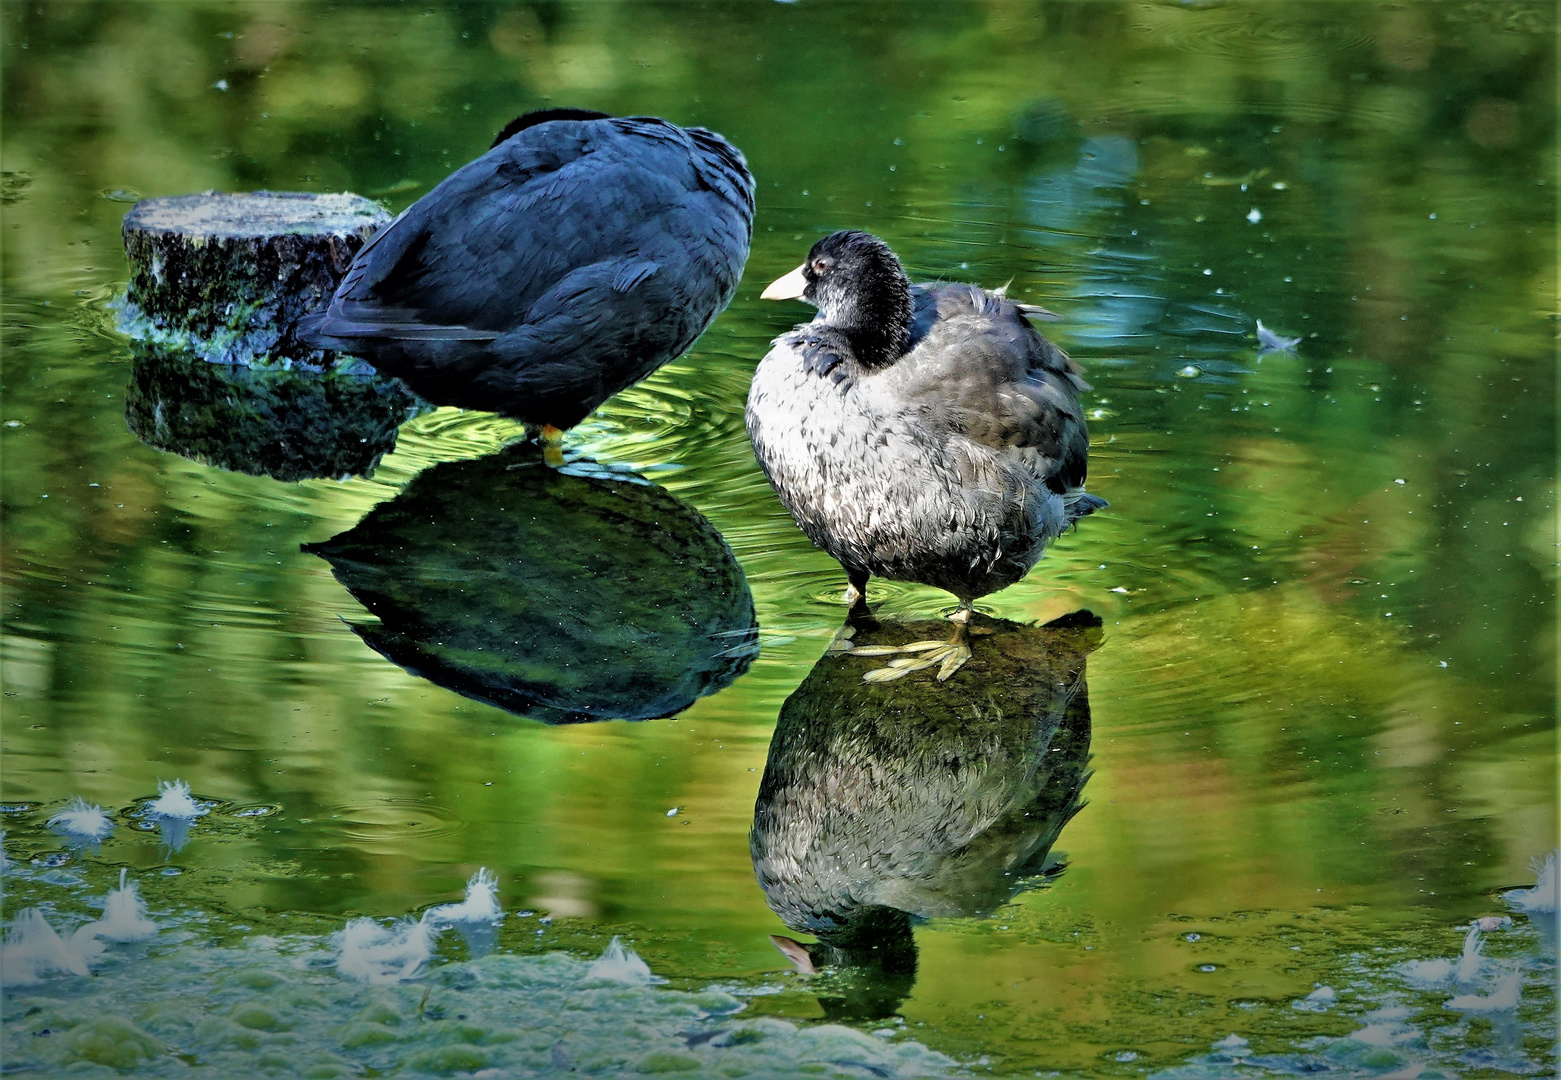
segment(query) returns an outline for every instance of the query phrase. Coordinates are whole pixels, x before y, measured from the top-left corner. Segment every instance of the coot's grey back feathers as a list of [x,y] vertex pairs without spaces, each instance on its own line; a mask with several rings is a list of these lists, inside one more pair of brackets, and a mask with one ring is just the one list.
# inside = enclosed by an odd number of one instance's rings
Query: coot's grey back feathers
[[952,284],[913,287],[918,331],[906,359],[901,397],[919,407],[927,423],[999,451],[1010,453],[1057,493],[1083,485],[1087,472],[1088,436],[1078,391],[1088,389],[1067,355],[1036,332],[1015,302],[972,285]]
[[683,352],[730,300],[747,257],[753,209],[752,181],[739,152],[712,133],[648,117],[550,120],[523,127],[448,177],[364,247],[321,320],[306,332],[322,345],[357,352],[439,402],[502,411],[531,422],[570,427],[604,399]]

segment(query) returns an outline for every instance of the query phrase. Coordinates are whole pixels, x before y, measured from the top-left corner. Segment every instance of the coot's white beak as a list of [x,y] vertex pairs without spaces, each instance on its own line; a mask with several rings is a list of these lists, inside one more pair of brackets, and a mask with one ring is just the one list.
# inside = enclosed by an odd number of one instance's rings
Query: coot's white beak
[[808,283],[803,272],[803,266],[799,266],[795,270],[771,283],[761,294],[761,299],[774,300],[802,299]]

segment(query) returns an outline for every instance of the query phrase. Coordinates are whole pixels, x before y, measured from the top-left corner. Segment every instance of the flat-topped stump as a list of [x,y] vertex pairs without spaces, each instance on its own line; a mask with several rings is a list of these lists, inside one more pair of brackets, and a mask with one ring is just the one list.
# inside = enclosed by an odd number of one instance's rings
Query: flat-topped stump
[[120,309],[119,328],[132,337],[164,347],[191,351],[210,361],[233,364],[329,366],[334,357],[297,340],[292,329],[301,316],[323,308],[363,244],[393,217],[377,203],[356,195],[258,191],[234,194],[208,193],[143,199],[125,216],[122,232],[132,277]]

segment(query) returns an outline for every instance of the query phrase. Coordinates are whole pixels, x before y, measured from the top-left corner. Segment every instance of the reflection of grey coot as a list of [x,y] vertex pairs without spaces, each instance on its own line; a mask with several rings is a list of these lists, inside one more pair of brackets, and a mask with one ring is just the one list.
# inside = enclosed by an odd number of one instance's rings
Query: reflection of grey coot
[[[803,973],[834,964],[865,969],[866,980],[847,1001],[823,1001],[833,1015],[888,1015],[909,992],[916,972],[911,920],[988,914],[1043,871],[1048,851],[1077,808],[1087,772],[1090,719],[1085,680],[1085,656],[1098,640],[1099,620],[1082,611],[1042,627],[978,619],[970,638],[973,652],[960,679],[939,685],[927,674],[884,683],[863,682],[867,662],[846,652],[826,654],[782,707],[756,804],[750,843],[754,866],[769,905],[791,929],[818,936],[820,943],[806,946],[783,938],[772,939]],[[863,644],[888,644],[929,628],[887,623],[857,635]]]
[[381,622],[354,628],[372,648],[410,671],[466,696],[551,723],[667,717],[729,684],[746,670],[757,647],[755,608],[745,577],[727,545],[709,522],[670,493],[635,478],[599,480],[545,468],[534,447],[519,445],[481,459],[441,464],[422,472],[398,497],[377,506],[354,528],[330,540],[304,547],[330,561],[336,577]]
[[150,345],[136,345],[126,403],[126,420],[133,433],[146,444],[224,469],[288,481],[319,477],[337,478],[371,474],[383,454],[394,448],[398,426],[428,407],[397,382],[366,370],[356,372],[338,369],[321,372],[211,363],[191,353],[172,353]]
[[650,117],[614,118],[587,110],[557,109],[528,114],[508,125],[485,154],[453,173],[361,249],[324,313],[299,322],[300,334],[317,345],[361,356],[435,403],[501,412],[540,427],[567,428],[579,423],[596,405],[683,353],[732,298],[748,254],[753,216],[753,182],[741,153],[715,133]]

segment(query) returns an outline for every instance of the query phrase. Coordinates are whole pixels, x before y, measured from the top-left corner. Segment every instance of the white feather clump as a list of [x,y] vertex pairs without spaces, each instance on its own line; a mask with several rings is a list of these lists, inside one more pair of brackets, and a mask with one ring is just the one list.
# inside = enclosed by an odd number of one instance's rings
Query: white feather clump
[[390,985],[410,980],[422,974],[432,956],[433,943],[441,928],[426,920],[400,920],[388,928],[367,917],[352,920],[335,937],[340,950],[336,965],[339,973],[358,981],[374,985]]
[[1542,865],[1536,858],[1531,864],[1537,879],[1534,887],[1526,890],[1512,890],[1503,894],[1503,899],[1512,907],[1530,914],[1555,914],[1558,910],[1558,902],[1561,898],[1561,882],[1557,871],[1558,852],[1553,852],[1547,856]]
[[38,908],[30,908],[19,913],[0,948],[0,985],[11,986],[33,985],[54,974],[89,975],[88,965],[101,954],[103,947],[85,927],[79,928],[68,942],[60,937]]
[[149,918],[146,903],[139,894],[136,882],[127,882],[127,871],[122,868],[118,888],[111,890],[105,898],[105,908],[103,917],[81,929],[93,928],[96,936],[119,942],[131,942],[145,940],[155,935],[158,929],[157,924]]
[[1462,952],[1454,977],[1458,983],[1466,984],[1474,981],[1478,976],[1485,961],[1481,954],[1483,946],[1483,935],[1477,923],[1467,932],[1463,945]]
[[73,839],[95,842],[101,841],[113,832],[115,826],[102,807],[88,803],[77,795],[66,809],[50,817],[46,823],[53,829]]
[[465,896],[462,902],[438,905],[430,909],[424,914],[424,919],[435,919],[458,924],[491,924],[502,920],[503,912],[496,899],[497,878],[485,868],[480,868],[467,883]]
[[1453,961],[1441,958],[1436,959],[1409,961],[1399,965],[1397,970],[1411,985],[1419,989],[1432,989],[1443,986],[1451,980],[1455,966]]
[[612,982],[632,986],[645,986],[664,981],[653,975],[646,962],[631,950],[625,947],[618,936],[614,936],[602,955],[590,964],[587,971],[587,978]]
[[188,821],[207,813],[207,808],[203,807],[191,797],[189,785],[184,781],[176,779],[169,782],[159,782],[159,797],[146,808],[149,815],[171,819]]
[[1445,1007],[1458,1010],[1482,1012],[1499,1012],[1515,1010],[1518,1006],[1521,994],[1521,970],[1514,970],[1507,975],[1488,996],[1472,994],[1461,995],[1450,999],[1444,1003]]

